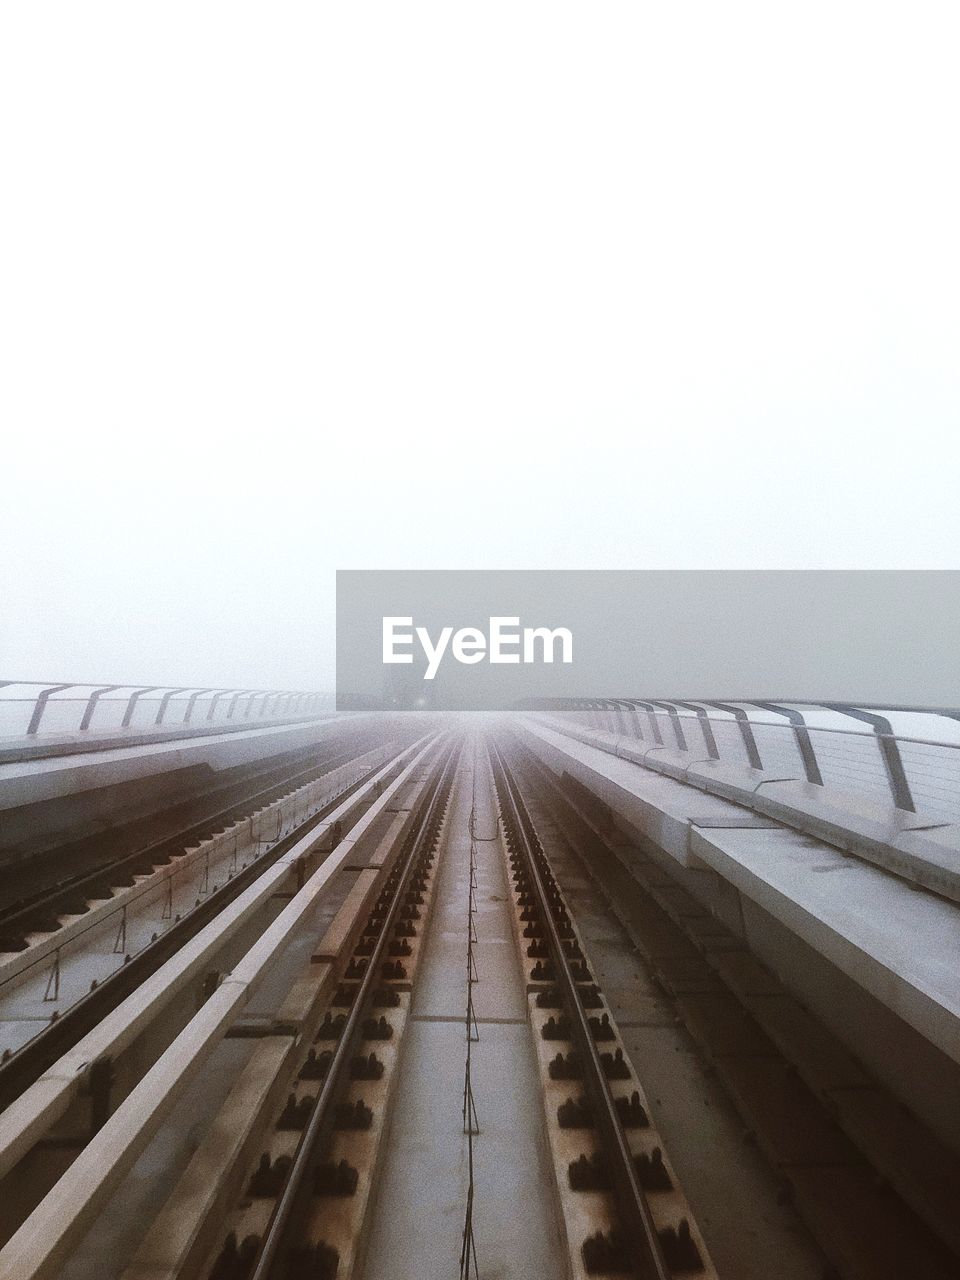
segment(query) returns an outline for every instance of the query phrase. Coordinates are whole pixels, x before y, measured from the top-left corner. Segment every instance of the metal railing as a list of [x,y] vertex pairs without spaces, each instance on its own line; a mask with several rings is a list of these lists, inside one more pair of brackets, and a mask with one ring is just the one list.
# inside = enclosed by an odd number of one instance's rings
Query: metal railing
[[728,701],[619,697],[599,698],[538,699],[524,704],[525,709],[549,712],[610,733],[634,738],[654,749],[683,753],[690,763],[720,762],[786,779],[799,778],[811,784],[855,793],[903,812],[928,817],[932,823],[960,823],[960,709],[882,705],[864,706],[835,702]]
[[110,684],[0,680],[0,738],[57,733],[65,734],[163,730],[181,727],[300,720],[335,709],[332,693],[246,688]]

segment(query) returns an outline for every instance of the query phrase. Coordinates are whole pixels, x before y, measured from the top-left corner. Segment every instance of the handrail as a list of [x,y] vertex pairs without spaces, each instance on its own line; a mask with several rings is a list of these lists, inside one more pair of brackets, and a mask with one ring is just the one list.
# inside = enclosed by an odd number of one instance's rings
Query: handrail
[[[516,710],[551,712],[585,710],[602,704],[619,703],[629,703],[654,710],[654,714],[666,714],[665,710],[657,713],[653,703],[641,699],[619,697],[599,699],[572,699],[531,699],[517,704]],[[960,739],[952,741],[895,733],[886,734],[882,732],[869,733],[864,731],[806,724],[810,733],[815,733],[872,740],[885,737],[893,737],[900,743],[940,747],[960,750]],[[763,719],[749,721],[749,725],[781,729],[792,729],[792,724]],[[815,706],[830,710],[838,710],[848,704],[807,703],[808,706]],[[710,716],[710,724],[728,724],[732,721],[716,716]],[[727,710],[725,705],[713,700],[703,700],[703,704]],[[567,705],[576,701],[582,702],[582,707]],[[681,705],[678,700],[674,700],[674,705]],[[747,700],[749,705],[760,705]],[[683,717],[693,722],[694,717]],[[728,710],[734,714],[732,705]]]
[[[589,711],[591,723],[603,728],[602,713],[607,712],[607,727],[624,736],[620,710],[624,706],[645,709],[656,739],[656,750],[666,747],[657,721],[661,715],[669,721],[678,751],[691,755],[683,723],[699,725],[709,762],[730,762],[729,744],[720,745],[712,726],[736,724],[750,768],[763,771],[765,746],[759,744],[756,729],[786,730],[794,740],[805,780],[812,785],[826,787],[824,769],[843,772],[843,761],[838,764],[836,754],[824,760],[824,743],[833,738],[842,744],[852,739],[875,744],[879,769],[894,808],[903,813],[918,813],[917,787],[912,785],[901,747],[924,746],[952,753],[960,752],[960,738],[954,741],[896,733],[888,716],[879,714],[881,707],[862,707],[844,702],[803,702],[804,712],[793,705],[763,700],[745,700],[742,706],[717,700],[643,699],[618,697],[594,698],[569,698],[535,699],[520,705],[524,709],[572,713]],[[960,771],[955,783],[930,770],[923,807],[930,810],[929,783],[933,783],[935,808],[937,791],[942,792],[941,809],[947,808],[951,821],[960,821]],[[870,731],[810,723],[817,708],[870,725]],[[887,707],[960,721],[960,711]],[[769,713],[779,719],[751,717],[750,708]],[[862,767],[864,758],[851,756],[847,763]],[[959,754],[946,757],[951,768],[960,762]],[[854,777],[848,789],[865,789]],[[913,760],[912,768],[919,770],[924,762]],[[709,714],[712,708],[724,715]],[[876,787],[866,788],[876,794]]]
[[[239,718],[251,720],[290,720],[307,718],[324,707],[333,708],[333,696],[315,691],[252,689],[248,687],[144,685],[96,682],[64,682],[0,679],[0,736],[36,738],[44,725],[44,733],[88,733],[107,728],[123,732],[131,730],[140,708],[146,705],[152,726],[163,726],[172,704],[184,709],[176,724],[189,725],[201,699],[205,708],[204,722],[214,724],[234,719],[242,699],[246,703]],[[108,726],[105,722],[104,708],[124,706],[118,725],[115,711]],[[55,728],[50,724],[53,707],[59,711]],[[24,711],[12,711],[22,705]],[[17,720],[20,727],[11,727]]]

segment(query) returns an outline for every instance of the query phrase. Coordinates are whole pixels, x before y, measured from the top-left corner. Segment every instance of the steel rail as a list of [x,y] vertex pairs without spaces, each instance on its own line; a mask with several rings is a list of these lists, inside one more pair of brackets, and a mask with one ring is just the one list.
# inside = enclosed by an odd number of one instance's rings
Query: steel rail
[[551,908],[539,863],[546,858],[515,779],[498,746],[494,743],[492,762],[508,825],[512,826],[537,899],[565,1006],[570,1017],[573,1043],[579,1053],[584,1070],[584,1085],[593,1098],[599,1131],[610,1165],[610,1175],[623,1226],[631,1245],[631,1260],[637,1275],[643,1280],[670,1280],[671,1272],[665,1260],[655,1224],[638,1177],[633,1157],[621,1124],[601,1060]]
[[79,999],[0,1065],[0,1110],[8,1106],[83,1037],[261,875],[295,846],[307,834],[384,766],[379,763],[261,855],[252,861],[169,928]]
[[[0,909],[0,934],[8,936],[19,925],[29,923],[36,914],[56,911],[59,897],[73,902],[85,885],[98,885],[105,878],[149,857],[161,858],[189,841],[206,838],[213,824],[224,826],[249,816],[246,811],[259,802],[269,803],[271,798],[276,799],[278,791],[288,786],[320,779],[327,773],[363,753],[351,751],[327,758],[320,764],[276,777],[276,781],[168,836],[127,853],[98,867],[75,873]],[[254,773],[248,781],[256,781],[279,773],[278,767]],[[210,792],[208,796],[234,789],[243,784],[243,780],[236,780]]]
[[411,871],[418,857],[423,855],[438,832],[459,755],[459,748],[451,744],[446,759],[438,766],[437,777],[423,818],[409,842],[410,850],[404,859],[390,905],[361,979],[314,1106],[298,1144],[280,1194],[276,1201],[246,1280],[270,1280],[285,1261],[281,1255],[303,1200],[310,1191],[310,1173],[323,1147],[332,1118],[332,1105],[342,1088],[347,1067],[355,1053],[362,1014],[375,982],[379,981],[383,957],[401,905]]

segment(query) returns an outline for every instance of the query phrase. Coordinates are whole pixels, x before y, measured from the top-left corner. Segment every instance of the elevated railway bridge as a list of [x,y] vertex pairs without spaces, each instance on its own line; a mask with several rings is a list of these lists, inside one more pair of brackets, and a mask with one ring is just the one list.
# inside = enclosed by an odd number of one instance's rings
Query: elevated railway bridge
[[397,1280],[402,1277],[719,1277],[723,1280],[957,1280],[960,1270],[960,717],[957,710],[620,696],[533,703],[502,714],[337,713],[329,696],[295,691],[5,683],[0,694],[0,1280]]

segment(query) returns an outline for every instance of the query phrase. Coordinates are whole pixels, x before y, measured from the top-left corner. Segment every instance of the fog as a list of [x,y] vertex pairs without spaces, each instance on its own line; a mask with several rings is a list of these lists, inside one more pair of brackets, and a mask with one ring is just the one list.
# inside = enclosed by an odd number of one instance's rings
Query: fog
[[7,5],[0,16],[0,225],[0,420],[3,424],[0,585],[0,678],[333,688],[334,576],[336,568],[956,568],[960,313],[957,15],[956,6],[627,4],[141,5]]

